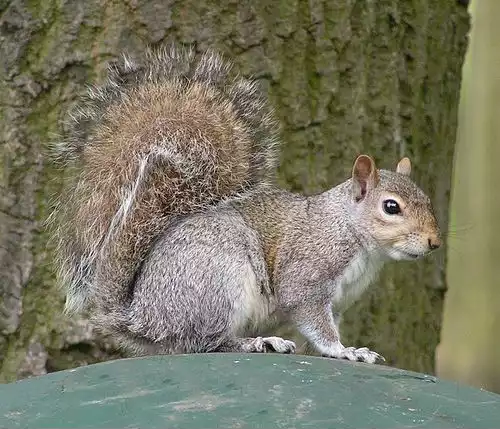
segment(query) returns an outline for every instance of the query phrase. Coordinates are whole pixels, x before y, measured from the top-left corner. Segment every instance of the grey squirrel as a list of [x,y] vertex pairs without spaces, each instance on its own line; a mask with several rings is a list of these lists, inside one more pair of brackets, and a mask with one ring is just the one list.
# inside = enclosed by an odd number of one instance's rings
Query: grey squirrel
[[275,174],[279,148],[278,127],[271,110],[254,81],[231,74],[231,64],[213,51],[197,55],[191,49],[149,49],[141,60],[124,57],[110,67],[106,84],[92,87],[70,117],[68,137],[54,146],[55,156],[69,172],[69,182],[60,196],[51,220],[58,245],[56,254],[59,282],[66,290],[66,310],[70,312],[88,311],[95,326],[112,336],[133,355],[214,352],[295,352],[296,344],[280,337],[246,336],[273,316],[292,323],[322,356],[375,363],[384,357],[366,348],[345,347],[340,341],[338,317],[367,288],[387,260],[415,260],[441,246],[440,233],[429,198],[410,178],[411,162],[404,157],[393,172],[376,168],[373,158],[361,154],[354,162],[351,178],[322,194],[305,196],[283,190],[276,185]]

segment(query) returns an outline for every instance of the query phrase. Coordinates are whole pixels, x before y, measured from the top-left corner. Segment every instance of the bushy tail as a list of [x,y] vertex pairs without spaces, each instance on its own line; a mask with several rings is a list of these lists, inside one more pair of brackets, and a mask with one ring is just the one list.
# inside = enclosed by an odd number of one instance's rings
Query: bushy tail
[[231,76],[231,66],[212,51],[197,57],[192,50],[171,49],[147,51],[140,62],[124,56],[121,62],[110,67],[108,81],[102,86],[89,88],[87,94],[72,115],[67,140],[54,144],[54,155],[67,169],[71,180],[61,195],[51,221],[58,244],[59,281],[66,291],[66,310],[79,311],[94,307],[101,313],[121,311],[129,302],[134,276],[154,239],[175,215],[200,211],[222,200],[244,194],[266,183],[274,175],[277,126],[265,101],[253,81]]

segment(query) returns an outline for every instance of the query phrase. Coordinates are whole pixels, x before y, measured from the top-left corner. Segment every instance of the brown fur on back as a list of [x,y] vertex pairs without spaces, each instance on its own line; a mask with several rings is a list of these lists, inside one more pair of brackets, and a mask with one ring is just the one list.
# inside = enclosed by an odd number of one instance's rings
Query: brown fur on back
[[67,140],[56,145],[55,157],[72,167],[72,180],[59,201],[54,223],[59,245],[60,280],[67,290],[67,310],[81,310],[94,305],[104,312],[122,308],[129,298],[129,288],[140,265],[152,243],[174,216],[203,210],[223,200],[252,192],[273,179],[277,128],[269,110],[253,82],[240,78],[230,78],[230,66],[214,53],[206,52],[198,59],[192,51],[170,50],[147,51],[142,62],[124,58],[122,62],[111,67],[107,83],[103,86],[90,88],[86,97],[73,114],[73,123]]

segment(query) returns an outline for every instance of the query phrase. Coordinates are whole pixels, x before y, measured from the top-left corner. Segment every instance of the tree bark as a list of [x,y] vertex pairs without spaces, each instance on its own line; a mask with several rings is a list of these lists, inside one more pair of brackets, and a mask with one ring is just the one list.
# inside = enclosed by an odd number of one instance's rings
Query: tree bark
[[[50,197],[62,184],[41,154],[51,134],[59,132],[59,122],[86,82],[103,79],[107,61],[119,55],[122,50],[141,51],[145,45],[174,41],[185,44],[195,44],[198,50],[213,47],[232,58],[243,75],[255,74],[267,92],[283,125],[283,151],[280,176],[285,187],[308,193],[321,191],[347,178],[356,154],[363,151],[373,155],[381,167],[394,168],[401,155],[409,155],[414,163],[414,178],[430,193],[443,227],[447,226],[448,200],[460,80],[468,27],[467,11],[457,0],[388,0],[370,1],[338,0],[220,1],[128,0],[123,2],[62,0],[58,1],[0,1],[0,80],[2,181],[0,253],[2,281],[0,285],[0,334],[1,380],[8,380],[104,359],[109,347],[92,333],[84,321],[69,321],[61,314],[61,297],[54,288],[50,248],[43,223],[50,209]],[[373,347],[388,358],[391,365],[432,372],[434,349],[438,340],[443,296],[445,288],[444,254],[422,262],[387,267],[379,283],[345,316],[344,342]]]

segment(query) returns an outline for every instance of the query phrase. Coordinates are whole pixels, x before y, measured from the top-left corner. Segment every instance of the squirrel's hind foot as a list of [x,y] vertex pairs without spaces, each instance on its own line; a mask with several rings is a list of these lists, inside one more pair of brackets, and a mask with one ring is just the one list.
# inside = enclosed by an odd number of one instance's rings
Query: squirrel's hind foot
[[295,353],[296,347],[295,343],[292,341],[284,339],[280,337],[273,336],[271,337],[257,337],[255,340],[257,352],[273,352],[286,354],[291,353]]
[[274,336],[270,337],[259,337],[261,336],[253,338],[239,338],[233,342],[230,346],[223,347],[221,351],[251,353],[265,353],[272,352],[286,354],[293,354],[296,350],[295,342]]

